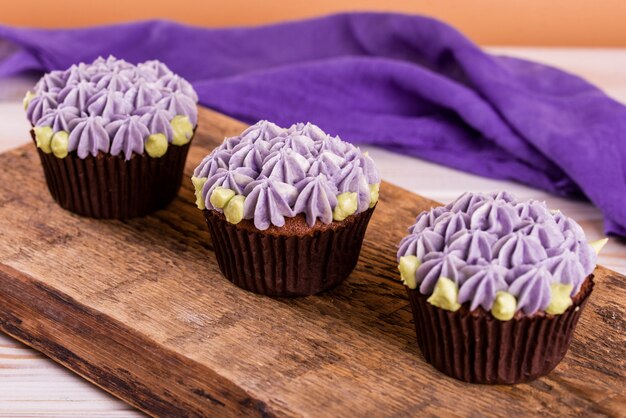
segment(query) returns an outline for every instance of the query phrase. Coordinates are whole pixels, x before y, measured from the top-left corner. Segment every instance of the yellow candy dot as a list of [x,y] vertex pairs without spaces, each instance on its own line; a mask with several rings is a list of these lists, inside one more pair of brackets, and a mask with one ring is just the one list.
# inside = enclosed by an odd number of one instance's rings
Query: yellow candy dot
[[35,134],[35,138],[37,147],[41,149],[45,153],[51,153],[52,151],[50,145],[53,135],[53,131],[51,127],[45,126],[35,127],[33,129]]
[[170,124],[172,128],[173,134],[172,144],[178,146],[187,144],[190,141],[193,134],[193,126],[190,120],[187,116],[181,115],[177,115],[171,120]]
[[415,278],[415,274],[420,264],[420,262],[416,256],[411,255],[400,257],[398,268],[401,274],[401,279],[404,285],[414,290],[417,286]]
[[603,247],[607,244],[609,238],[604,238],[599,240],[591,242],[589,244],[598,256]]
[[570,295],[573,289],[573,285],[569,284],[553,283],[551,286],[551,299],[549,304],[547,308],[546,307],[546,312],[553,315],[559,315],[565,312],[569,306],[571,306],[573,303]]
[[163,134],[159,133],[157,134],[153,134],[148,136],[145,141],[145,149],[149,156],[154,158],[158,158],[162,156],[166,153],[168,146],[168,142],[166,136]]
[[227,221],[233,224],[239,223],[243,218],[243,210],[244,206],[245,196],[241,195],[236,195],[229,200],[224,209],[224,214]]
[[507,321],[513,318],[516,311],[517,302],[515,297],[511,294],[505,291],[498,291],[491,310],[492,315],[497,319],[503,321]]
[[69,133],[65,131],[60,131],[55,133],[52,137],[50,145],[52,151],[54,155],[58,158],[65,158],[68,154],[69,137]]
[[377,184],[371,184],[369,185],[370,193],[370,203],[369,208],[373,208],[376,204],[378,202],[379,198],[380,183],[375,183]]
[[461,306],[458,302],[458,286],[452,279],[441,276],[438,281],[431,296],[426,300],[432,305],[446,310],[453,311],[458,310]]
[[207,180],[207,177],[197,177],[193,176],[191,179],[194,186],[195,191],[196,203],[197,207],[202,210],[206,208],[204,200],[202,196],[202,190]]
[[36,97],[36,94],[32,93],[31,91],[27,91],[23,99],[23,105],[25,110],[27,109],[32,99]]
[[220,187],[216,187],[212,192],[210,197],[210,201],[213,206],[220,209],[226,207],[229,202],[235,195],[235,191],[227,188]]
[[358,194],[355,192],[345,192],[337,195],[337,204],[333,212],[333,219],[336,221],[342,221],[351,215],[355,213],[358,207]]

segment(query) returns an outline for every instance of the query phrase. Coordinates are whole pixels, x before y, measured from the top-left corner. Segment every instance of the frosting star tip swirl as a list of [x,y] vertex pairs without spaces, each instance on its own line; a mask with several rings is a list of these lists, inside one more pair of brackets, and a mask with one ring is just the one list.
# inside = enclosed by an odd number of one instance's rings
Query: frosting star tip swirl
[[[299,123],[284,129],[269,121],[261,121],[234,137],[225,139],[224,143],[203,159],[195,170],[192,180],[196,189],[197,204],[200,209],[227,211],[229,203],[222,207],[217,207],[212,201],[220,201],[224,189],[233,190],[236,196],[243,196],[243,219],[253,219],[256,228],[262,230],[272,225],[281,227],[286,219],[304,213],[308,225],[313,226],[317,220],[327,224],[333,221],[340,221],[351,215],[363,212],[374,206],[378,198],[380,177],[370,157],[363,154],[356,146],[331,136],[312,123]],[[221,194],[212,199],[216,191]]]
[[[35,128],[50,127],[53,135],[64,131],[69,137],[66,149],[59,149],[55,156],[62,159],[70,152],[76,151],[80,159],[101,152],[122,155],[127,161],[135,153],[140,155],[144,152],[153,157],[159,157],[165,153],[168,145],[183,145],[190,141],[197,119],[197,94],[188,82],[172,72],[166,65],[157,61],[149,61],[135,65],[111,56],[105,59],[101,57],[90,64],[76,64],[63,71],[53,71],[44,75],[35,86],[34,91],[26,94],[24,104],[28,119]],[[47,137],[36,138],[37,144],[49,142]],[[35,135],[40,132],[48,134],[47,130],[35,129]],[[51,152],[48,146],[40,147],[46,153]],[[156,137],[159,146],[153,146]],[[167,139],[164,144],[160,135]]]
[[[560,314],[569,306],[563,298],[567,288],[570,299],[579,291],[585,279],[595,269],[597,248],[601,248],[601,242],[588,244],[582,229],[575,221],[559,212],[550,211],[544,203],[533,200],[520,202],[508,192],[491,194],[466,193],[448,205],[422,212],[400,243],[397,255],[402,279],[406,286],[427,295],[436,294],[430,301],[446,310],[468,302],[470,311],[482,307],[501,320],[510,320],[515,312],[521,310],[528,316],[542,310],[551,314]],[[455,291],[447,281],[451,281],[457,286]],[[511,311],[511,300],[515,300],[515,309]],[[442,279],[447,280],[439,285]]]

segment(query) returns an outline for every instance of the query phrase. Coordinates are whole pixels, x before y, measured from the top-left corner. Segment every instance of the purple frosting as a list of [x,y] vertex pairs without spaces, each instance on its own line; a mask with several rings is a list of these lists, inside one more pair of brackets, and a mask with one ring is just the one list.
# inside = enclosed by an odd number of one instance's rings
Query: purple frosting
[[167,138],[170,143],[173,138],[172,128],[170,124],[171,116],[171,112],[164,109],[154,109],[147,107],[144,107],[137,109],[136,114],[141,115],[141,123],[145,125],[150,133],[163,133]]
[[96,86],[92,82],[83,80],[75,84],[71,84],[64,87],[58,94],[57,99],[60,103],[80,109],[87,109],[87,104],[90,99],[96,92]]
[[85,158],[89,155],[95,156],[101,151],[108,152],[110,145],[109,136],[105,128],[106,123],[104,118],[100,116],[87,116],[72,120],[70,128],[68,152],[77,151],[77,155],[81,158]]
[[331,223],[333,216],[332,212],[337,203],[336,195],[338,192],[332,181],[325,175],[321,174],[313,177],[307,177],[300,181],[296,186],[298,194],[294,207],[294,213],[304,213],[308,225],[312,226],[317,219],[326,224]]
[[61,105],[45,113],[37,122],[36,126],[51,126],[54,132],[63,131],[70,131],[70,122],[81,117],[78,108],[68,105]]
[[345,192],[356,193],[358,204],[356,213],[361,213],[369,208],[371,201],[370,186],[380,182],[380,177],[372,159],[361,153],[357,147],[336,137],[331,137],[314,124],[296,124],[286,129],[267,121],[260,121],[235,137],[225,139],[224,143],[203,159],[194,172],[194,177],[207,179],[201,192],[206,208],[221,211],[210,203],[210,197],[215,187],[226,187],[246,197],[244,205],[244,219],[252,219],[256,228],[263,230],[271,225],[284,226],[285,218],[303,214],[308,225],[312,226],[318,221],[327,224],[333,222],[333,212],[338,203],[337,196]]
[[27,116],[34,126],[38,126],[37,123],[47,112],[56,109],[58,106],[57,97],[56,93],[46,91],[39,94],[31,100],[27,108]]
[[44,75],[35,85],[33,98],[29,101],[26,112],[31,124],[38,127],[49,126],[54,132],[67,131],[70,137],[69,151],[76,150],[80,159],[101,152],[109,152],[113,155],[122,154],[127,161],[134,153],[143,154],[145,139],[152,134],[164,134],[169,142],[173,142],[173,133],[170,123],[176,115],[187,116],[193,125],[197,125],[197,95],[190,83],[172,72],[163,64],[157,61],[149,61],[136,65],[111,57],[105,59],[101,57],[90,64],[79,63],[63,71],[53,71]]
[[110,154],[117,155],[124,153],[125,159],[130,159],[133,152],[140,154],[143,152],[143,138],[149,135],[149,129],[140,120],[140,116],[135,115],[131,116],[122,116],[112,121],[105,127],[108,134],[112,139]]
[[583,230],[575,221],[559,212],[551,212],[543,201],[519,201],[508,192],[488,194],[476,193],[465,193],[447,206],[437,207],[419,214],[414,225],[408,229],[410,233],[400,242],[397,258],[409,255],[416,256],[421,263],[414,275],[420,292],[427,295],[431,294],[439,277],[443,276],[452,280],[459,286],[459,303],[469,303],[471,311],[481,306],[487,310],[491,309],[498,291],[507,291],[517,298],[517,308],[529,316],[548,307],[551,296],[551,283],[572,284],[571,297],[578,293],[584,280],[595,268],[597,256],[587,241]]
[[[279,227],[284,226],[285,222],[285,217],[293,217],[295,214],[292,208],[298,196],[298,191],[293,185],[283,182],[277,178],[262,177],[248,184],[245,189],[243,195],[246,196],[244,207],[244,218],[249,219],[254,219],[254,223],[257,228],[263,230],[268,228],[272,224]],[[268,210],[258,210],[261,208]]]

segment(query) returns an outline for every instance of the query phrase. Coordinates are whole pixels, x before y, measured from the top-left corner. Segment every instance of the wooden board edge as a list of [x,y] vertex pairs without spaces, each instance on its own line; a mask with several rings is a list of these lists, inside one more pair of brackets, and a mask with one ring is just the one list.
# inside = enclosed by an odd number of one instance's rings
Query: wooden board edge
[[[0,263],[0,331],[42,353],[56,362],[132,406],[152,416],[252,416],[271,417],[277,414],[263,401],[254,398],[239,386],[203,365],[161,346],[156,342],[132,330],[120,322],[78,302],[67,295],[7,265]],[[152,380],[150,388],[142,383],[148,379]],[[101,359],[107,359],[114,369],[104,363]]]

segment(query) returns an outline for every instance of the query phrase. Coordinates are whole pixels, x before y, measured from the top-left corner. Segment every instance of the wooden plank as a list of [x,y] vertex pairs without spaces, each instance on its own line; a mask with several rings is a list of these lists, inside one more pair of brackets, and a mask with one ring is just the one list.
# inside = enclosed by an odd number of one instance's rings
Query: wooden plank
[[[548,377],[515,387],[470,385],[445,377],[424,362],[417,347],[407,297],[396,276],[395,246],[418,212],[436,203],[388,184],[382,185],[380,202],[367,233],[358,268],[344,284],[322,296],[288,300],[263,297],[239,290],[220,276],[202,214],[195,208],[190,182],[186,182],[177,199],[166,209],[148,217],[124,222],[84,219],[59,209],[48,195],[35,151],[30,146],[0,154],[0,328],[133,405],[153,415],[173,415],[184,410],[190,415],[342,416],[440,414],[493,416],[532,413],[547,415],[620,415],[626,409],[624,327],[624,277],[601,267],[596,270],[597,284],[567,357]],[[226,135],[238,133],[244,125],[214,112],[202,109],[199,130],[187,164],[187,176],[203,156]]]
[[109,418],[141,418],[146,416],[129,405],[112,396],[86,380],[81,378],[38,352],[5,334],[0,331],[0,417],[28,417],[39,416],[68,418],[72,417]]

